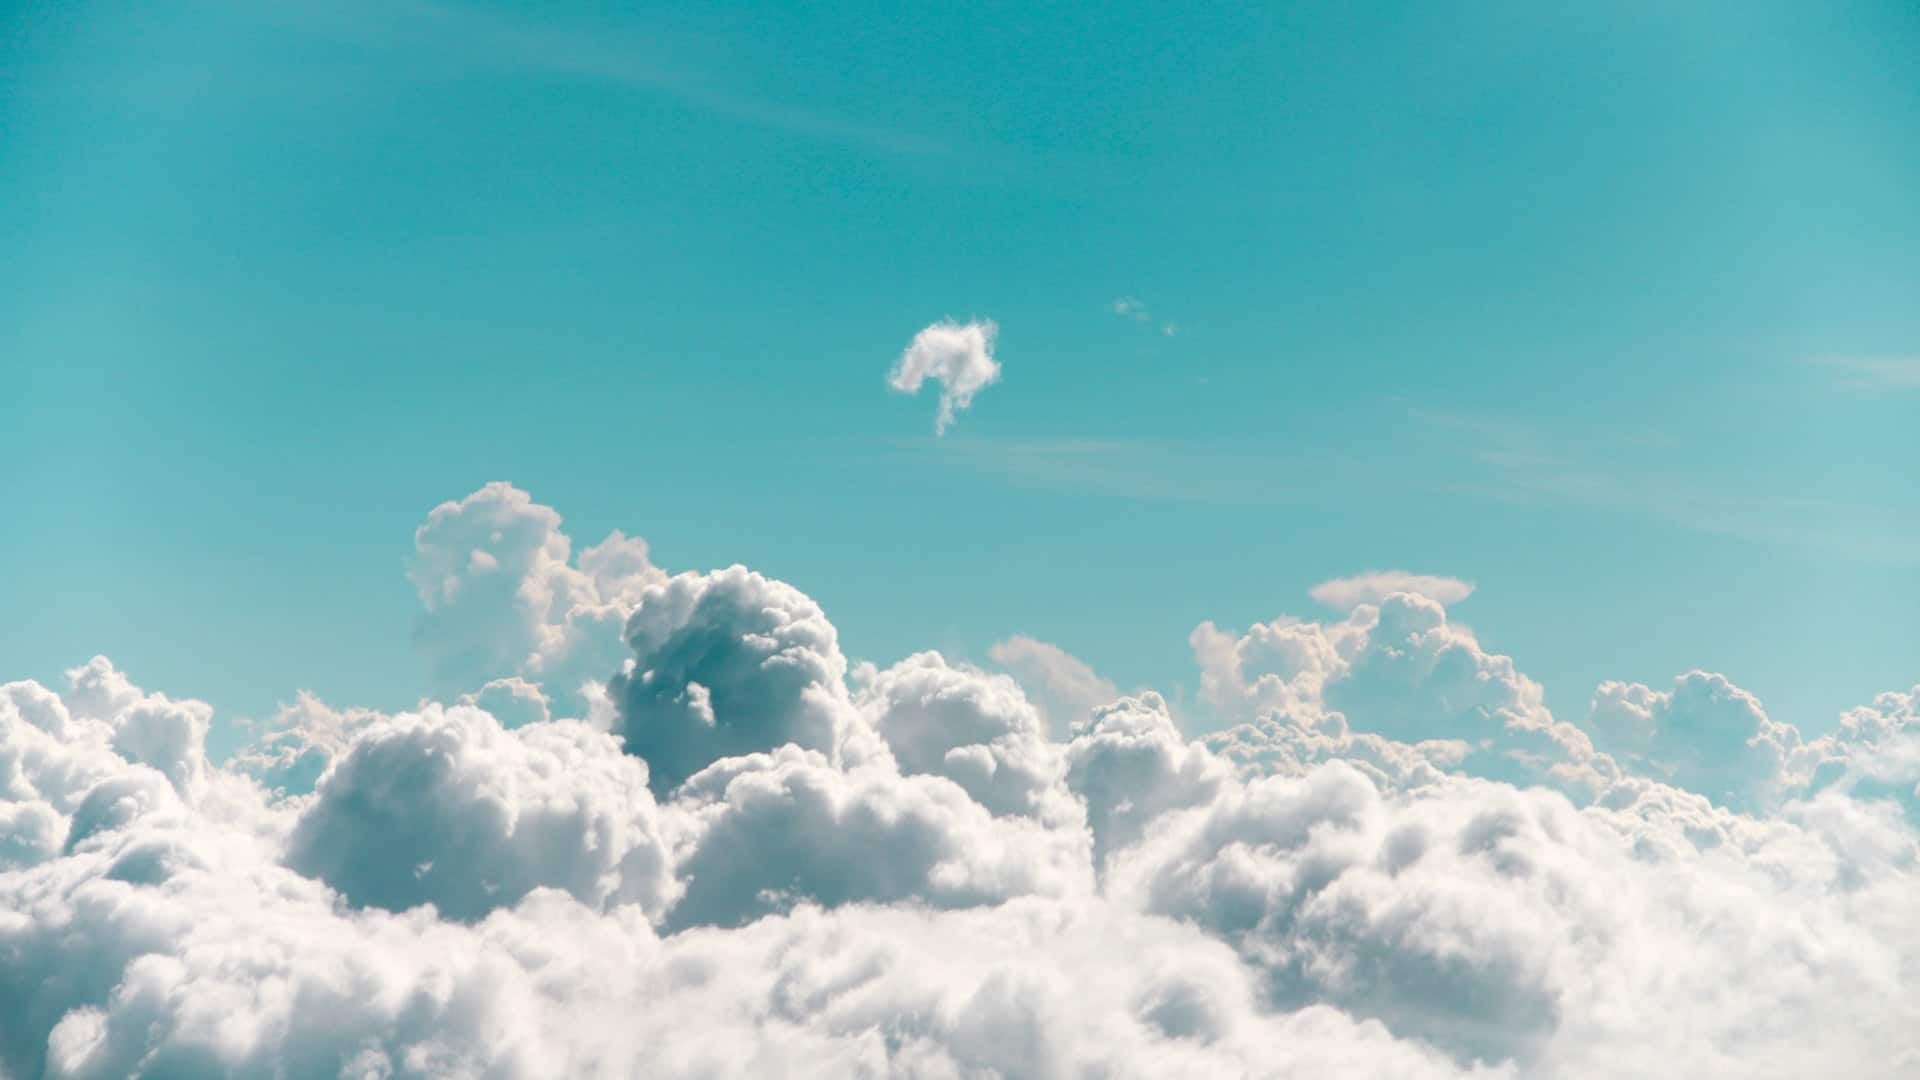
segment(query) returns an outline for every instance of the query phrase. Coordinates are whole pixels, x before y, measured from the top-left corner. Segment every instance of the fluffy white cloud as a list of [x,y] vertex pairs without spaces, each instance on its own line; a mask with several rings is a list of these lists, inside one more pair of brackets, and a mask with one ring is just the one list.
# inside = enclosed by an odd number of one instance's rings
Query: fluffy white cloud
[[[1224,789],[1212,804],[1168,820],[1111,871],[1110,896],[1209,927],[1264,971],[1273,1003],[1326,1002],[1448,1050],[1459,1060],[1511,1060],[1529,1075],[1622,1076],[1685,1074],[1800,1075],[1844,1059],[1870,1074],[1895,1075],[1894,1061],[1915,1062],[1920,1038],[1902,1028],[1914,1009],[1858,1010],[1851,1003],[1897,993],[1920,959],[1920,935],[1893,925],[1901,898],[1915,895],[1911,869],[1881,864],[1867,881],[1839,873],[1832,835],[1822,829],[1745,820],[1714,837],[1693,833],[1687,820],[1578,809],[1556,792],[1452,779],[1397,796],[1382,793],[1360,773],[1336,762],[1298,778],[1271,777]],[[1755,1023],[1759,1017],[1790,1017],[1792,1025]]]
[[1694,670],[1679,677],[1671,690],[1657,691],[1643,685],[1607,681],[1597,689],[1587,724],[1600,748],[1635,768],[1739,810],[1779,799],[1790,782],[1787,771],[1801,752],[1801,738],[1794,727],[1770,720],[1757,698],[1717,674]]
[[492,482],[462,499],[438,505],[415,532],[414,554],[407,571],[423,607],[414,634],[442,693],[474,693],[490,681],[515,676],[538,681],[547,693],[575,707],[584,683],[603,681],[618,664],[622,653],[621,628],[644,588],[666,577],[650,563],[646,541],[617,532],[574,557],[559,514],[508,483]]
[[1065,762],[1059,745],[1048,739],[1042,719],[1013,679],[947,663],[937,652],[918,653],[885,670],[868,672],[857,703],[886,742],[904,773],[941,775],[957,783],[975,801],[998,815],[1022,814],[1071,823],[1078,815],[1063,785]]
[[957,411],[967,409],[977,393],[1000,378],[1001,365],[993,357],[998,328],[992,320],[975,320],[963,324],[945,320],[928,326],[917,334],[890,371],[887,382],[893,390],[915,395],[927,380],[937,381],[941,388],[935,433],[943,435]]
[[1393,593],[1376,605],[1361,605],[1340,622],[1322,624],[1284,617],[1236,636],[1205,622],[1189,638],[1202,671],[1201,696],[1227,720],[1253,720],[1235,733],[1236,757],[1257,758],[1267,752],[1259,744],[1319,755],[1332,748],[1356,748],[1375,765],[1395,770],[1415,767],[1388,743],[1421,747],[1428,762],[1463,768],[1479,775],[1526,783],[1551,778],[1556,785],[1596,789],[1612,779],[1615,764],[1596,752],[1586,734],[1550,715],[1540,686],[1517,670],[1510,657],[1486,651],[1468,629],[1449,622],[1442,604],[1414,593]]
[[1870,703],[1844,712],[1837,731],[1808,743],[1803,753],[1797,756],[1794,780],[1804,777],[1806,786],[1816,791],[1831,788],[1857,798],[1889,800],[1900,806],[1911,821],[1920,826],[1920,684],[1907,691],[1891,691],[1880,694]]
[[451,919],[473,919],[518,900],[537,887],[557,887],[592,905],[631,901],[658,913],[672,896],[667,853],[643,764],[621,752],[614,738],[576,721],[536,723],[510,730],[479,708],[429,706],[418,714],[405,714],[368,726],[323,776],[292,831],[287,848],[287,865],[330,884],[352,904],[400,911],[430,902]]
[[669,926],[737,925],[805,901],[833,906],[850,903],[913,901],[941,908],[978,906],[1028,894],[1063,895],[1091,891],[1085,834],[1024,817],[996,818],[951,781],[931,776],[902,776],[883,760],[841,771],[822,756],[790,746],[774,754],[728,759],[691,778],[676,805],[694,816],[699,836],[679,865],[687,892],[670,916]]
[[1324,605],[1342,611],[1348,611],[1362,604],[1378,604],[1393,593],[1409,593],[1426,597],[1444,606],[1460,602],[1472,594],[1474,584],[1450,577],[1390,571],[1369,571],[1350,577],[1329,580],[1315,585],[1310,591],[1311,598]]
[[707,574],[684,573],[644,590],[625,630],[633,655],[609,684],[627,749],[648,761],[655,790],[664,793],[717,760],[792,745],[822,751],[837,761],[853,761],[881,752],[869,726],[852,705],[845,680],[848,667],[834,627],[813,599],[787,584],[737,566]]
[[[541,672],[513,667],[396,716],[298,698],[225,764],[206,757],[210,708],[140,689],[103,658],[74,669],[63,692],[25,681],[0,685],[0,1076],[1001,1076],[1548,1077],[1910,1075],[1919,1070],[1920,900],[1920,688],[1882,695],[1810,741],[1722,677],[1693,671],[1666,689],[1605,683],[1581,731],[1551,717],[1538,687],[1424,596],[1395,591],[1328,623],[1281,619],[1237,633],[1204,624],[1192,636],[1204,703],[1236,726],[1194,741],[1152,691],[1097,703],[1112,687],[1039,648],[1008,648],[1001,662],[1069,673],[1063,690],[1021,673],[1087,713],[1059,740],[1015,681],[921,651],[888,668],[848,665],[827,615],[799,590],[738,567],[613,590],[628,654],[591,723],[550,717]],[[561,554],[527,561],[519,580],[594,574]],[[579,619],[514,619],[523,644]],[[464,609],[481,623],[524,610],[511,603]]]
[[1067,750],[1070,787],[1084,799],[1093,838],[1095,867],[1104,867],[1108,854],[1138,841],[1153,820],[1169,811],[1209,801],[1230,778],[1229,771],[1201,745],[1187,742],[1173,722],[1164,700],[1157,693],[1149,692],[1097,709],[1079,728]]

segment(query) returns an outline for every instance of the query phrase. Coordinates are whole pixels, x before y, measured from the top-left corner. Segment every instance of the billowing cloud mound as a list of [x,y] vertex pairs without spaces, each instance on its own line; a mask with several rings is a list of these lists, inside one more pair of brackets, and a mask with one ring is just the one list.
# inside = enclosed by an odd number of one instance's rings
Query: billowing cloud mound
[[828,905],[911,900],[937,907],[971,907],[1034,893],[1054,895],[1085,891],[1091,886],[1083,834],[1023,818],[998,819],[949,780],[923,776],[903,777],[884,761],[838,771],[821,756],[790,747],[776,754],[734,759],[715,765],[689,782],[680,805],[698,818],[701,835],[681,864],[688,892],[672,915],[671,925],[734,924],[805,901]]
[[999,379],[1001,367],[993,355],[998,329],[992,320],[976,320],[964,324],[947,321],[932,324],[920,331],[896,362],[887,379],[890,387],[899,392],[916,395],[925,381],[939,382],[941,389],[935,432],[943,435],[958,410],[968,409],[977,393]]
[[419,715],[404,715],[369,726],[320,779],[314,797],[298,818],[288,845],[287,865],[336,888],[351,904],[400,911],[430,902],[449,918],[472,919],[515,902],[537,887],[557,887],[594,906],[625,900],[658,912],[670,894],[665,852],[644,765],[620,752],[613,738],[575,721],[537,723],[509,731],[479,708],[431,706]]
[[[227,762],[207,758],[210,707],[143,690],[100,657],[74,669],[60,691],[26,681],[0,685],[0,1076],[476,1076],[1378,1077],[1907,1076],[1920,1071],[1920,934],[1911,915],[1920,899],[1920,689],[1883,693],[1811,739],[1722,676],[1690,671],[1665,688],[1607,682],[1577,727],[1551,715],[1539,687],[1422,594],[1390,591],[1326,623],[1282,617],[1233,633],[1205,623],[1192,634],[1206,718],[1231,725],[1195,741],[1154,691],[1097,702],[1112,686],[1057,649],[1001,649],[1017,679],[924,651],[888,667],[848,664],[827,615],[799,589],[738,568],[610,588],[522,606],[527,581],[579,583],[550,520],[494,604],[462,575],[513,550],[511,523],[545,518],[531,502],[492,487],[476,503],[502,527],[456,570],[445,616],[444,640],[509,641],[502,670],[396,716],[299,697]],[[566,634],[619,610],[625,647],[593,719],[550,719],[548,674],[581,656]],[[1070,736],[1056,738],[1030,696],[1077,699]]]
[[1777,797],[1801,748],[1799,734],[1793,727],[1770,720],[1757,698],[1717,674],[1693,670],[1681,676],[1670,691],[1655,691],[1643,685],[1608,682],[1598,687],[1588,722],[1598,745],[1618,758],[1688,790],[1697,791],[1722,804],[1741,809]]
[[903,772],[945,776],[960,786],[975,801],[998,815],[1020,814],[1065,820],[1077,814],[1062,785],[1065,763],[1059,746],[1047,738],[1042,718],[1013,679],[950,664],[936,652],[915,654],[891,668],[870,674],[859,703],[894,754]]
[[648,760],[655,790],[665,792],[718,759],[793,745],[822,751],[834,758],[871,753],[861,718],[851,706],[845,681],[847,662],[839,648],[836,630],[812,599],[790,586],[737,566],[708,574],[686,573],[644,590],[625,630],[634,655],[610,685],[628,750]]
[[1587,734],[1550,716],[1540,686],[1516,670],[1510,657],[1486,652],[1467,629],[1450,623],[1440,603],[1416,594],[1395,592],[1376,605],[1360,605],[1342,623],[1322,624],[1287,618],[1256,625],[1238,638],[1204,622],[1189,639],[1202,670],[1202,696],[1230,717],[1250,717],[1258,721],[1235,731],[1235,756],[1258,760],[1261,744],[1319,750],[1360,747],[1382,767],[1412,767],[1393,747],[1418,744],[1430,761],[1467,762],[1473,772],[1502,779],[1536,781],[1552,773],[1557,783],[1597,786],[1611,773],[1612,763],[1597,759]]
[[491,680],[520,675],[541,681],[549,694],[573,698],[585,683],[601,683],[618,664],[622,653],[621,628],[642,590],[666,577],[650,563],[646,542],[616,532],[572,558],[572,541],[561,529],[561,515],[508,483],[494,482],[458,501],[438,505],[416,532],[408,574],[423,606],[415,634],[442,692],[474,693]]

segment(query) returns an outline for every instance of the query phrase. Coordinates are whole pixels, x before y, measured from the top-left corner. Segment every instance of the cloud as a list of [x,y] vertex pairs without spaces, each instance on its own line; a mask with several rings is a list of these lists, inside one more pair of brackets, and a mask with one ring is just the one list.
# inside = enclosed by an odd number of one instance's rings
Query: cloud
[[1059,746],[1048,739],[1043,719],[1012,679],[949,663],[935,651],[914,654],[885,671],[866,672],[858,703],[893,753],[901,772],[943,776],[959,785],[976,802],[998,815],[1046,816],[1065,821],[1080,816],[1062,785],[1064,762]]
[[[1139,323],[1150,325],[1156,321],[1152,312],[1144,302],[1134,297],[1127,296],[1115,299],[1110,306],[1111,310],[1116,316]],[[1179,333],[1180,328],[1176,323],[1169,321],[1160,321],[1158,331],[1164,336],[1171,337]]]
[[947,321],[932,324],[920,331],[894,365],[888,376],[888,385],[897,392],[916,394],[927,380],[937,381],[941,387],[935,434],[944,434],[957,412],[969,408],[975,395],[1000,378],[1001,366],[993,356],[998,328],[992,320],[976,320],[963,324]]
[[1920,388],[1920,356],[1895,357],[1891,356],[1824,356],[1816,359],[1816,363],[1836,372],[1847,385],[1864,390],[1892,390]]
[[1656,691],[1644,685],[1608,681],[1597,689],[1586,724],[1599,748],[1650,774],[1739,810],[1779,797],[1790,767],[1801,753],[1801,739],[1796,728],[1770,720],[1757,698],[1718,674],[1695,670],[1676,679],[1672,690]]
[[1321,582],[1310,589],[1310,596],[1318,603],[1337,610],[1348,611],[1362,604],[1377,604],[1393,593],[1410,593],[1428,598],[1444,606],[1457,603],[1469,597],[1475,589],[1472,583],[1449,577],[1408,573],[1404,571],[1369,571],[1354,576]]
[[1069,785],[1085,802],[1092,835],[1095,868],[1105,867],[1108,854],[1138,841],[1153,820],[1171,810],[1207,802],[1229,779],[1229,771],[1202,746],[1187,742],[1174,723],[1162,696],[1149,691],[1137,697],[1124,698],[1096,711],[1080,726],[1067,749]]
[[444,693],[471,693],[493,680],[517,676],[534,680],[573,711],[582,708],[581,685],[603,680],[619,663],[622,650],[621,628],[643,589],[667,577],[650,563],[647,542],[616,531],[575,557],[559,513],[509,484],[495,481],[463,498],[436,506],[416,532],[408,572],[422,607],[415,629],[416,645],[426,656],[437,687]]
[[[1192,635],[1204,706],[1233,726],[1195,740],[1152,690],[1091,705],[1060,739],[1016,680],[921,650],[890,666],[848,663],[827,613],[794,586],[739,568],[654,579],[633,594],[601,720],[552,719],[535,678],[506,673],[394,716],[298,696],[225,763],[205,755],[212,707],[143,689],[103,657],[74,668],[60,689],[22,680],[0,686],[0,1076],[549,1076],[659,1075],[1637,1077],[1651,1074],[1902,1077],[1920,1068],[1920,934],[1910,916],[1920,891],[1920,687],[1880,694],[1810,740],[1720,674],[1688,671],[1666,687],[1603,683],[1578,727],[1553,717],[1537,684],[1426,596],[1397,591],[1323,622],[1281,616],[1236,632],[1204,622]],[[1012,638],[1002,660],[1085,704],[1112,687],[1056,648]],[[534,523],[535,557],[503,539],[483,548],[525,582],[595,574],[547,546],[556,526]],[[526,638],[567,618],[525,618],[518,587],[469,611]],[[525,526],[531,506],[506,497],[506,524]]]
[[1370,765],[1393,771],[1420,771],[1398,748],[1405,746],[1432,764],[1502,780],[1598,790],[1615,775],[1616,763],[1595,751],[1588,734],[1553,717],[1546,707],[1543,688],[1515,668],[1512,658],[1485,650],[1469,629],[1449,622],[1442,604],[1413,593],[1392,593],[1377,605],[1361,604],[1340,622],[1318,623],[1284,616],[1235,636],[1207,621],[1194,630],[1189,640],[1201,672],[1201,698],[1226,721],[1244,721],[1230,736],[1235,758],[1264,761],[1272,751],[1319,753],[1337,747],[1355,751]]
[[1015,635],[990,646],[988,655],[995,662],[1008,670],[1032,698],[1036,698],[1048,720],[1054,737],[1064,738],[1097,707],[1115,701],[1121,694],[1114,683],[1100,675],[1088,664],[1055,645],[1022,635]]
[[678,867],[686,879],[686,895],[672,912],[667,926],[736,925],[804,903],[834,906],[857,903],[912,901],[938,908],[979,907],[1023,895],[1071,895],[1092,889],[1084,833],[1025,818],[998,818],[946,778],[901,775],[883,761],[837,770],[823,756],[788,747],[773,754],[729,759],[690,779],[678,805],[698,818],[700,833]]
[[592,906],[624,900],[658,913],[669,899],[668,857],[642,762],[621,753],[613,738],[576,721],[544,722],[509,730],[480,708],[430,706],[418,714],[406,714],[368,726],[319,780],[314,797],[299,815],[288,842],[286,864],[337,889],[351,904],[399,911],[430,903],[450,919],[473,919],[514,903],[538,887],[560,888]]
[[836,629],[812,599],[791,586],[737,566],[707,574],[685,573],[645,590],[627,625],[626,637],[633,654],[609,685],[627,750],[648,761],[654,791],[664,793],[719,759],[775,749],[788,744],[825,753],[836,762],[861,760],[878,752],[877,740],[851,702],[846,682],[847,662],[839,647]]

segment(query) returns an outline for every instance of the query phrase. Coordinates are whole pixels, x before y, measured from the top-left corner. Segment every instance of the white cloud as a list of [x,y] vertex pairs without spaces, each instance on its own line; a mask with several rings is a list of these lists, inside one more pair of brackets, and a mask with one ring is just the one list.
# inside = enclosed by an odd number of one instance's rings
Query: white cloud
[[[0,1076],[405,1076],[1380,1076],[1384,1077],[1907,1076],[1920,1067],[1920,935],[1911,916],[1920,892],[1920,688],[1883,694],[1810,741],[1720,675],[1690,671],[1667,688],[1605,683],[1581,729],[1554,719],[1538,686],[1426,597],[1398,591],[1325,623],[1280,617],[1236,633],[1203,623],[1192,635],[1204,703],[1238,725],[1196,742],[1152,691],[1091,705],[1112,686],[1036,641],[998,651],[1088,711],[1061,740],[1015,681],[920,651],[887,668],[848,665],[826,612],[793,586],[734,568],[653,581],[620,602],[630,660],[604,700],[608,729],[546,716],[544,688],[512,672],[395,716],[298,697],[227,764],[205,756],[211,708],[142,689],[100,657],[72,671],[63,691],[19,681],[0,689]],[[528,556],[503,538],[457,571],[568,583],[565,557]],[[504,618],[523,642],[570,621]],[[520,614],[518,586],[474,618]]]
[[438,690],[446,694],[475,693],[491,681],[511,677],[531,679],[575,716],[583,707],[582,684],[604,680],[617,665],[624,650],[620,630],[643,589],[666,578],[650,563],[646,541],[617,532],[573,557],[573,546],[555,509],[534,502],[527,493],[504,482],[492,482],[462,499],[437,506],[415,532],[414,555],[407,570],[423,608],[414,631],[417,645],[427,658]]
[[962,324],[945,320],[922,329],[895,363],[888,377],[889,386],[896,391],[915,395],[927,380],[937,381],[941,387],[935,434],[944,434],[957,412],[969,408],[976,394],[999,379],[1002,367],[993,355],[999,328],[992,320],[976,320]]
[[1376,605],[1361,604],[1340,622],[1317,623],[1284,616],[1237,636],[1206,622],[1189,639],[1201,671],[1201,697],[1223,720],[1244,722],[1227,736],[1233,758],[1250,761],[1306,753],[1315,761],[1330,751],[1389,773],[1423,774],[1423,767],[1406,755],[1416,751],[1428,765],[1460,769],[1495,779],[1597,790],[1614,778],[1616,763],[1595,751],[1587,734],[1554,718],[1545,706],[1543,688],[1515,668],[1512,658],[1485,650],[1467,628],[1449,622],[1443,605],[1415,593],[1395,592]]
[[1826,356],[1818,358],[1816,362],[1839,373],[1845,382],[1857,388],[1871,390],[1887,390],[1920,388],[1920,356]]
[[857,701],[892,752],[902,772],[943,776],[959,785],[974,800],[997,815],[1018,814],[1045,817],[1072,824],[1080,814],[1062,784],[1065,764],[1059,745],[1049,740],[1041,716],[1012,679],[950,664],[935,651],[914,654],[885,671],[862,672],[865,682]]
[[1329,580],[1315,585],[1310,591],[1311,598],[1328,607],[1347,612],[1362,604],[1377,604],[1393,593],[1409,593],[1426,597],[1442,605],[1451,605],[1466,599],[1474,590],[1474,584],[1450,577],[1415,574],[1402,571],[1369,571],[1354,576]]
[[1597,689],[1587,722],[1598,747],[1640,770],[1739,810],[1777,800],[1790,779],[1789,769],[1801,753],[1801,738],[1794,727],[1770,720],[1757,698],[1718,674],[1692,670],[1676,679],[1672,690],[1657,691],[1643,685],[1608,681]]
[[[1145,325],[1150,325],[1156,322],[1155,315],[1144,301],[1134,297],[1128,296],[1116,298],[1109,307],[1115,316]],[[1160,320],[1157,329],[1163,336],[1170,337],[1176,336],[1180,331],[1180,326],[1172,321]]]
[[793,745],[825,752],[837,762],[861,760],[879,750],[869,727],[852,705],[846,683],[847,666],[834,626],[811,598],[787,584],[737,566],[707,574],[684,573],[644,591],[627,625],[626,638],[634,654],[609,684],[627,749],[649,761],[654,789],[663,794],[717,760]]
[[480,708],[429,706],[418,714],[406,714],[368,726],[318,782],[314,797],[301,812],[288,841],[287,865],[333,886],[353,905],[403,910],[430,902],[449,918],[473,919],[514,903],[537,887],[561,888],[590,905],[632,901],[657,914],[671,896],[667,854],[643,762],[622,753],[615,739],[575,721],[545,722],[509,730]]

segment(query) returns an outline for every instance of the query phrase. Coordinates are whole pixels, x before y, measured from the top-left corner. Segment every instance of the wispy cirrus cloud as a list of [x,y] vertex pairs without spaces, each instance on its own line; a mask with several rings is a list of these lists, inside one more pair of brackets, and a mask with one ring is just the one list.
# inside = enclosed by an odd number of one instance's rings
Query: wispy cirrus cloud
[[[1893,565],[1920,564],[1920,551],[1885,506],[1833,497],[1821,491],[1754,488],[1764,475],[1709,476],[1687,470],[1686,443],[1671,433],[1643,427],[1592,425],[1580,428],[1508,417],[1457,413],[1401,402],[1403,412],[1440,441],[1439,449],[1457,457],[1463,467],[1441,489],[1462,495],[1518,503],[1560,503],[1659,519],[1685,529],[1758,543],[1818,551],[1857,561]],[[1622,461],[1635,454],[1650,456],[1656,464],[1637,468]]]
[[1814,358],[1813,363],[1835,373],[1845,385],[1862,390],[1903,390],[1920,389],[1920,355],[1898,356],[1858,356],[1828,355]]

